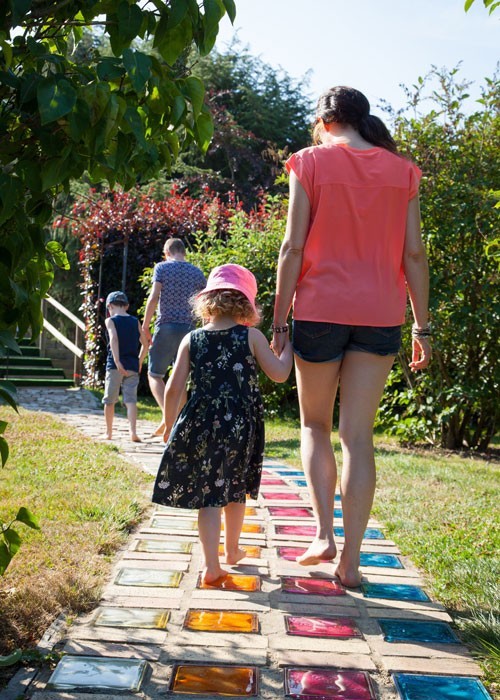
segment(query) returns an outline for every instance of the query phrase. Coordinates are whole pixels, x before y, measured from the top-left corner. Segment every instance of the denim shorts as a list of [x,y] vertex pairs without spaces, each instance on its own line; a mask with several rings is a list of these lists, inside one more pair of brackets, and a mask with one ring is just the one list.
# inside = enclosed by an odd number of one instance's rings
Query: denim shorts
[[102,403],[107,404],[115,404],[118,400],[121,386],[123,402],[125,404],[137,404],[137,390],[139,382],[139,374],[136,372],[131,373],[127,376],[122,375],[117,369],[107,369],[105,377],[105,388]]
[[383,356],[397,354],[401,345],[401,326],[382,327],[378,326],[353,326],[333,323],[295,320],[293,324],[292,343],[294,352],[303,360],[315,363],[340,361],[347,351],[365,352]]
[[149,351],[148,368],[148,373],[153,376],[163,378],[165,375],[170,365],[172,365],[176,357],[179,346],[184,336],[194,328],[191,324],[179,323],[164,323],[159,326],[154,334],[152,344]]

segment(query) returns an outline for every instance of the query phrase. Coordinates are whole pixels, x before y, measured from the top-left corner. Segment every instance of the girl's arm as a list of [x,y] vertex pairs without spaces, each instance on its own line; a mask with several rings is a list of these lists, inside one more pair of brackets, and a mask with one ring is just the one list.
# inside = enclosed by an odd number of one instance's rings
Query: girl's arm
[[163,438],[165,443],[167,441],[171,431],[179,412],[180,403],[182,398],[190,370],[190,357],[189,350],[190,332],[181,341],[177,355],[173,370],[166,385],[164,397],[164,410],[163,415],[165,426]]
[[[290,174],[290,194],[286,232],[281,247],[278,260],[277,281],[273,324],[278,327],[286,325],[293,298],[302,266],[303,251],[310,223],[310,205],[308,197],[293,170]],[[274,333],[272,347],[278,355],[281,351],[287,338],[287,333]]]
[[261,331],[255,328],[249,328],[249,342],[250,348],[259,365],[266,375],[272,380],[279,383],[285,382],[291,371],[293,360],[292,346],[288,338],[287,334],[281,334],[286,336],[284,345],[279,356],[273,353],[269,346],[268,341]]
[[[417,196],[409,201],[403,256],[403,266],[415,323],[418,328],[425,328],[428,324],[429,276],[427,257],[421,234],[419,200]],[[412,360],[409,367],[414,371],[427,367],[431,358],[431,348],[428,338],[412,338]]]

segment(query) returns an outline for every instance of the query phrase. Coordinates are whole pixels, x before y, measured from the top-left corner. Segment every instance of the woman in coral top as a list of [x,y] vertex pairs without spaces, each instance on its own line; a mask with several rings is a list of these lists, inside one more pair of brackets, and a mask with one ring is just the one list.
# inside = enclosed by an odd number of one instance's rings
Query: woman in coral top
[[382,121],[371,114],[367,97],[351,87],[335,87],[321,96],[318,102],[313,146],[293,154],[286,164],[290,177],[290,197],[287,227],[279,258],[273,330],[273,348],[280,353],[288,330],[287,318],[293,303],[293,343],[301,418],[301,455],[317,523],[316,537],[298,562],[306,566],[334,560],[337,554],[333,531],[334,496],[337,478],[336,465],[330,439],[335,398],[340,385],[340,408],[339,431],[343,456],[341,487],[345,540],[335,574],[346,587],[360,586],[359,555],[373,500],[376,479],[373,443],[373,424],[386,381],[401,342],[401,326],[405,319],[407,289],[413,314],[413,354],[410,368],[414,371],[426,368],[431,356],[428,316],[428,265],[421,237],[418,188],[421,172],[413,163],[399,155],[394,141]]

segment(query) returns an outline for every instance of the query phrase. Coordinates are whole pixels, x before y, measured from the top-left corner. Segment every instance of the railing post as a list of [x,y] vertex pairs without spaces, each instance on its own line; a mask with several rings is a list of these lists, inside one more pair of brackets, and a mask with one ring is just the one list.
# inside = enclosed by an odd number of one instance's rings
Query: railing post
[[[73,379],[76,386],[80,386],[82,381],[82,369],[83,367],[82,358],[80,358],[76,355],[74,355],[74,362]],[[82,334],[80,329],[78,325],[75,325],[75,338],[74,342],[77,347],[80,347],[80,342]]]
[[[42,328],[39,337],[39,343],[38,341],[40,356],[45,357],[46,341],[46,332],[42,324]],[[41,307],[42,317],[46,319],[47,309],[47,301],[44,299],[42,299]]]

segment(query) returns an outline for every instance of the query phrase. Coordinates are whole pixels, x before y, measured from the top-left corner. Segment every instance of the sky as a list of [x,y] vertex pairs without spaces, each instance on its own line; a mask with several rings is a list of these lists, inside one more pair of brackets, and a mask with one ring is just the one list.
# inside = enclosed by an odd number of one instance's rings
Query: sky
[[300,80],[311,70],[308,91],[315,102],[323,91],[334,85],[349,85],[362,91],[370,101],[373,113],[383,116],[379,104],[383,98],[397,110],[407,104],[400,83],[411,86],[433,66],[453,68],[462,60],[459,78],[474,81],[469,91],[468,111],[473,111],[485,77],[492,78],[500,58],[500,8],[490,16],[480,0],[475,1],[468,13],[463,10],[463,0],[235,0],[237,11],[234,28],[226,15],[221,22],[216,48],[223,53],[236,35],[244,47],[274,68],[281,67],[294,79]]

